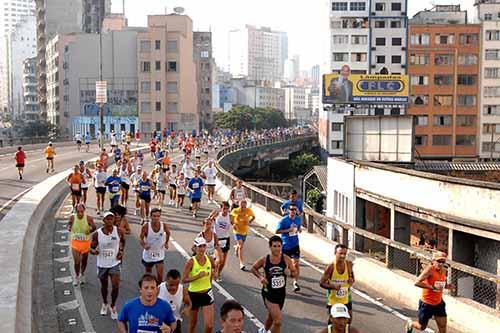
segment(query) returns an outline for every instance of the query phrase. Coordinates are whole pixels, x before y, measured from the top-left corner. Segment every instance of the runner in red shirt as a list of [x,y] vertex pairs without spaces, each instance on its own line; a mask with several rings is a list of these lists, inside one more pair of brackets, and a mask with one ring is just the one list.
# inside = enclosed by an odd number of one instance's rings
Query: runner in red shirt
[[16,166],[18,170],[19,175],[19,179],[21,180],[23,179],[22,174],[23,176],[23,170],[25,166],[25,162],[26,156],[25,152],[23,151],[21,145],[20,147],[19,145],[18,150],[15,155]]
[[154,138],[152,138],[149,144],[150,148],[150,153],[152,161],[153,160],[155,159],[156,146],[156,142]]

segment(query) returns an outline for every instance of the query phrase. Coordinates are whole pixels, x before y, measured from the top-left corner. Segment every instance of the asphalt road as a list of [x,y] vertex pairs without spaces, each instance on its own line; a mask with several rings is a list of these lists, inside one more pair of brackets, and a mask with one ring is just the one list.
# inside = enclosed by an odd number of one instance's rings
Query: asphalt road
[[[108,317],[99,316],[101,302],[99,284],[96,275],[96,257],[90,256],[87,274],[87,284],[74,289],[69,278],[71,269],[65,225],[70,208],[68,200],[55,219],[53,238],[53,269],[55,302],[58,306],[58,322],[59,332],[117,332],[116,323]],[[315,267],[302,265],[300,282],[302,290],[295,294],[289,285],[287,298],[284,309],[283,332],[313,332],[324,327],[327,320],[325,304],[326,298],[325,291],[319,287],[320,272],[324,267],[316,262],[313,256],[307,253],[303,257]],[[241,302],[248,311],[245,326],[246,332],[257,332],[259,325],[264,322],[267,314],[261,298],[259,281],[249,272],[242,272],[232,250],[223,274],[223,282],[214,284],[216,300],[216,313],[226,297],[232,297]],[[187,209],[178,209],[167,207],[162,211],[163,221],[168,223],[174,240],[166,254],[166,270],[175,268],[182,272],[185,261],[183,254],[190,249],[195,236],[201,229],[201,220],[214,206],[203,200],[201,213],[197,219],[193,219]],[[140,229],[138,217],[128,214],[133,234],[128,236],[122,269],[120,295],[118,299],[118,311],[129,298],[137,297],[137,282],[144,271],[141,261],[142,250],[139,244],[138,237]],[[353,325],[361,332],[375,333],[402,332],[404,321],[388,311],[366,299],[354,294],[353,298],[354,308],[354,318]],[[248,267],[259,258],[267,254],[268,247],[267,242],[263,237],[271,235],[265,230],[257,227],[249,236],[246,245],[246,260]],[[90,190],[88,205],[90,214],[95,216],[95,198],[94,191]],[[386,304],[408,316],[415,317],[416,313],[411,309],[400,308],[397,304]],[[75,162],[70,156],[75,154],[68,152],[68,166]],[[216,328],[220,327],[218,314],[216,320]],[[370,297],[377,298],[382,296],[371,293]],[[145,169],[150,170],[151,164],[149,160]]]

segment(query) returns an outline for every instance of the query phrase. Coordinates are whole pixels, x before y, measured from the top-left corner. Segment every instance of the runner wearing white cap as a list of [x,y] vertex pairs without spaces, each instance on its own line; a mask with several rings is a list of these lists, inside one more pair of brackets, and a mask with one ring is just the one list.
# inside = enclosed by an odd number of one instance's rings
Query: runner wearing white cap
[[343,304],[333,304],[330,310],[330,316],[329,321],[330,323],[327,328],[319,330],[315,333],[360,333],[356,328],[350,327],[349,321],[350,317],[348,308]]

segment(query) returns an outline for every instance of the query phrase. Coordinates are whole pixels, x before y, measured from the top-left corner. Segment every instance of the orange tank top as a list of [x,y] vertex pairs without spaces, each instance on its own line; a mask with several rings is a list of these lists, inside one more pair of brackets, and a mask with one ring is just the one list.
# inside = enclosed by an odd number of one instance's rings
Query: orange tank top
[[437,305],[441,303],[443,291],[445,287],[446,283],[446,275],[445,271],[439,273],[433,266],[431,269],[431,276],[427,278],[424,282],[430,285],[435,287],[438,291],[434,291],[429,289],[423,289],[422,294],[422,301],[427,304],[433,305]]

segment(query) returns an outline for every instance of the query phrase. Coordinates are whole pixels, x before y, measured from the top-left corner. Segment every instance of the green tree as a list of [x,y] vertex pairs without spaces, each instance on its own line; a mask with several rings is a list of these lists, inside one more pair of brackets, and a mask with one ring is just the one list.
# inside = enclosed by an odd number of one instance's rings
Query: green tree
[[323,200],[321,192],[319,189],[315,188],[316,189],[309,190],[306,195],[307,199],[306,201],[307,205],[314,209],[317,213],[322,213],[323,209]]
[[234,106],[229,112],[221,113],[215,115],[215,123],[217,127],[237,130],[238,129],[243,130],[247,129],[250,130],[255,128],[258,129],[264,129],[282,127],[287,127],[287,121],[282,112],[268,108],[260,108],[254,109],[247,106]]
[[304,153],[302,154],[297,156],[293,158],[290,162],[290,168],[293,173],[297,175],[305,174],[308,171],[314,166],[320,164],[320,162],[319,158],[312,154],[308,153]]
[[26,138],[29,137],[47,137],[51,134],[56,132],[54,125],[53,125],[45,120],[40,120],[36,121],[30,122],[18,121],[14,122],[14,128],[17,134],[18,135]]

